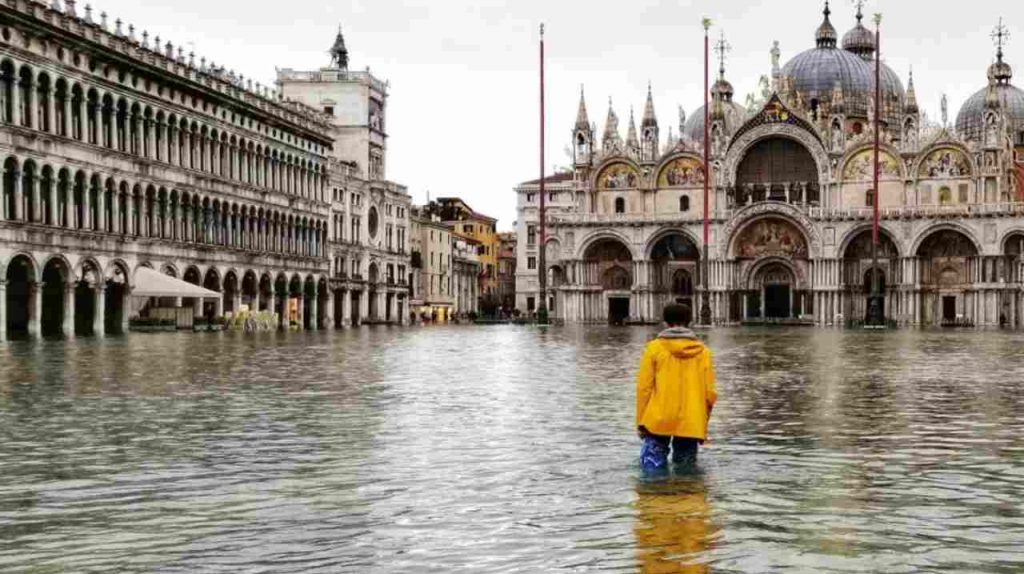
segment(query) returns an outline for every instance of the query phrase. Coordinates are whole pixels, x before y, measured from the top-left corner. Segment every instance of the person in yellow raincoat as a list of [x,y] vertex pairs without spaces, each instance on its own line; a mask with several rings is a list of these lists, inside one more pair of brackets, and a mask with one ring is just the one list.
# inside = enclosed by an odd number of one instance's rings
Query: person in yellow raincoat
[[647,470],[657,470],[667,467],[670,445],[672,452],[672,462],[679,464],[695,464],[698,445],[707,439],[708,424],[717,396],[714,370],[711,352],[688,327],[692,313],[689,305],[671,304],[664,309],[663,317],[667,327],[657,338],[646,346],[637,376],[636,423],[643,445],[641,452],[641,466]]

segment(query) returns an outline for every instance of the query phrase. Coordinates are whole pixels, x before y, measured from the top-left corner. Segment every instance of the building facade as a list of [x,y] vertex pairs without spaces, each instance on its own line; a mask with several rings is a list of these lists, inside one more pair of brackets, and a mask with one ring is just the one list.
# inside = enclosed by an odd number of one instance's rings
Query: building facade
[[512,312],[516,307],[516,234],[512,232],[498,233],[497,279],[499,304],[502,311],[507,314]]
[[81,335],[124,331],[135,306],[131,298],[139,268],[144,267],[220,293],[207,309],[199,301],[173,300],[163,304],[193,307],[196,314],[223,315],[246,305],[285,317],[288,308],[298,308],[297,324],[311,328],[323,325],[329,270],[327,254],[331,135],[331,122],[318,110],[282,99],[280,95],[157,38],[94,15],[89,8],[79,14],[74,2],[46,3],[33,0],[13,0],[0,4],[0,151],[4,155],[3,212],[0,224],[0,336]]
[[479,306],[491,314],[496,306],[497,292],[497,259],[498,245],[496,228],[497,220],[493,218],[475,211],[459,198],[443,197],[438,199],[428,207],[440,216],[457,234],[469,238],[478,243],[480,271],[478,292],[481,300]]
[[480,258],[481,244],[473,239],[453,232],[452,237],[452,292],[454,299],[454,311],[457,317],[476,316],[479,312],[479,293],[481,269]]
[[452,291],[453,253],[453,237],[450,226],[441,221],[440,217],[422,208],[413,208],[412,227],[414,235],[413,266],[414,298],[412,304],[413,313],[421,320],[446,321],[454,314],[455,300]]
[[[781,66],[778,44],[772,51],[772,72],[762,95],[744,106],[735,102],[722,65],[711,94],[709,171],[703,166],[704,110],[680,115],[679,136],[663,144],[650,90],[639,131],[631,119],[624,141],[612,109],[599,142],[582,98],[572,136],[574,170],[549,179],[548,283],[555,316],[571,321],[655,322],[668,302],[685,301],[698,308],[705,280],[714,324],[802,319],[823,326],[855,323],[864,320],[871,283],[877,272],[888,320],[900,325],[1024,325],[1024,205],[1021,158],[1024,151],[1024,92],[1014,86],[999,32],[999,50],[985,77],[979,62],[979,92],[963,104],[954,124],[948,121],[944,104],[941,125],[926,124],[918,107],[912,77],[905,86],[895,72],[881,63],[881,101],[874,102],[875,36],[862,25],[860,13],[840,42],[827,6],[813,46]],[[528,310],[537,300],[538,181],[519,185],[517,307]],[[704,174],[710,173],[710,232],[706,278],[702,275]],[[881,184],[873,190],[873,124],[876,113],[881,123]],[[872,214],[876,192],[882,216],[878,266],[872,264]]]
[[409,316],[409,298],[408,271],[410,267],[409,232],[411,199],[405,187],[387,180],[385,167],[387,134],[385,130],[387,83],[366,72],[348,70],[349,54],[340,30],[331,51],[331,63],[316,71],[278,70],[277,82],[284,97],[321,112],[329,121],[333,142],[331,153],[339,168],[332,170],[330,216],[328,220],[331,276],[327,286],[328,315],[335,323],[346,326],[364,323],[405,323]]

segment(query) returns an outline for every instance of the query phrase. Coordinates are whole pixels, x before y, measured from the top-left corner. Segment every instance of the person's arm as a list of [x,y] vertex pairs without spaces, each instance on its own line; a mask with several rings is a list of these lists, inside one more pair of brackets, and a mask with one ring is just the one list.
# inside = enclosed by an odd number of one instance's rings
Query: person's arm
[[655,380],[655,369],[653,355],[648,347],[642,357],[636,381],[636,423],[638,430],[641,425],[641,419],[653,392]]
[[[717,401],[716,376],[711,351],[706,350],[707,355],[704,375],[706,407],[707,413],[707,420],[710,421],[711,416],[714,406]],[[707,433],[707,429],[705,429],[705,436]]]

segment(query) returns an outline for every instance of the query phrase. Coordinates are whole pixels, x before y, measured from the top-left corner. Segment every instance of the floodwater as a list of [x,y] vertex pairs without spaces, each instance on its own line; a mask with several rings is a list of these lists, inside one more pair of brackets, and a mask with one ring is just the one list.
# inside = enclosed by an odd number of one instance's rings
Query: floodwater
[[550,572],[1021,572],[1024,561],[1024,333],[903,331],[876,333],[808,329],[716,330],[707,335],[717,358],[720,399],[698,473],[652,482],[637,471],[633,375],[648,329],[496,327],[379,328],[335,333],[134,335],[128,338],[0,345],[0,572]]

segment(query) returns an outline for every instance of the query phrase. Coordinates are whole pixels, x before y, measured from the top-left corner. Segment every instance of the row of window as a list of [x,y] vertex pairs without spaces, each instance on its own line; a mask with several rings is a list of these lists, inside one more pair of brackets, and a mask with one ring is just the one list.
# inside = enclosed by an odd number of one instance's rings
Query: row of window
[[260,144],[161,110],[106,93],[58,78],[53,84],[47,72],[35,73],[28,64],[17,68],[11,60],[5,59],[0,64],[0,118],[4,123],[34,129],[185,168],[201,171],[237,182],[321,201],[328,177],[325,166],[301,156]]
[[285,212],[226,202],[200,195],[114,180],[97,173],[90,176],[81,170],[73,174],[66,168],[57,170],[46,164],[40,170],[32,159],[20,164],[17,158],[11,157],[4,162],[2,193],[2,216],[6,220],[134,237],[217,245],[253,251],[315,257],[325,257],[326,222],[307,217],[289,215]]
[[[357,280],[363,280],[360,270],[362,266],[362,259],[358,257],[354,257],[347,259],[343,256],[338,256],[334,258],[334,264],[335,276],[341,278],[351,278]],[[396,266],[392,263],[388,263],[385,268],[385,282],[389,285],[405,284],[406,270],[406,266],[401,264],[397,265],[397,281],[396,278]],[[368,281],[372,284],[376,284],[380,282],[378,263],[370,263]],[[351,270],[351,274],[346,274],[347,269]],[[350,264],[350,267],[345,264]]]
[[[149,78],[138,67],[127,71],[109,62],[102,62],[99,56],[64,50],[63,46],[50,44],[52,37],[21,35],[22,44],[28,49],[36,48],[44,57],[57,61],[59,65],[81,73],[87,72],[104,81],[117,84],[192,110],[206,114],[244,129],[249,129],[314,153],[325,153],[325,148],[320,144],[266,124],[248,115],[217,104],[196,93],[189,93],[164,84],[161,77]],[[196,66],[191,54],[187,63],[189,69],[203,73],[191,75],[192,79],[211,89],[220,91],[230,98],[243,100],[287,121],[310,121],[300,110],[291,110],[271,102],[269,93],[262,93],[259,99],[250,98],[256,93],[250,79],[246,90],[242,84],[243,77],[225,73],[223,67],[214,66],[212,62],[207,66],[205,58],[200,58],[200,66]],[[165,65],[157,59],[164,57],[177,64],[186,65],[183,49],[179,45],[177,57],[170,53],[163,53],[158,36],[151,50],[148,44],[148,35],[143,31],[143,41],[136,56],[158,67]],[[15,31],[4,26],[0,31],[0,39],[11,43]],[[316,113],[309,108],[307,116]],[[124,33],[115,34],[124,38]]]

